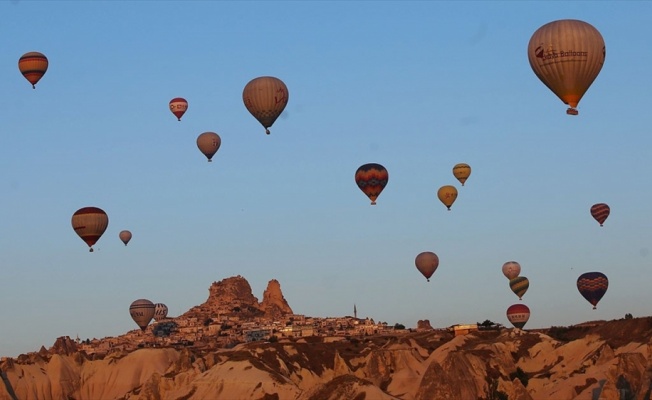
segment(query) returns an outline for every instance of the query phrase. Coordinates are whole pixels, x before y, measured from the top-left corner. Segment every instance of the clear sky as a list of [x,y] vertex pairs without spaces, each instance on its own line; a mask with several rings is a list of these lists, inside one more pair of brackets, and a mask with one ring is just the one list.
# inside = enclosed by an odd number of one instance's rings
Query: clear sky
[[[522,300],[533,312],[526,328],[566,325],[591,320],[650,315],[652,271],[651,150],[650,130],[652,2],[551,2],[396,2],[40,1],[0,1],[0,91],[0,355],[10,356],[51,346],[59,335],[84,338],[116,336],[137,327],[128,314],[129,303],[140,297],[167,304],[173,317],[206,300],[211,282],[237,275],[246,277],[259,301],[269,280],[277,278],[293,312],[319,317],[351,315],[356,303],[359,316],[414,327],[420,318],[438,327],[489,320],[510,326],[504,311],[517,301],[500,269],[507,260],[519,261],[531,287]],[[570,18],[594,24],[606,40],[607,56],[602,71],[580,103],[577,118],[565,115],[566,106],[539,81],[529,66],[526,50],[532,32],[549,21]],[[289,104],[268,135],[242,104],[242,89],[249,80],[262,75],[277,76],[289,87]],[[83,206],[99,206],[109,214],[109,227],[92,254],[70,226],[72,213]],[[373,207],[352,179],[357,168],[368,162],[382,163],[389,171],[389,183]],[[594,311],[575,288],[578,275],[599,270],[610,278],[608,292]],[[34,91],[17,69],[18,57],[32,50],[47,55],[50,67]],[[219,133],[223,144],[210,165],[196,147],[195,138],[205,130]],[[414,257],[424,250],[439,254],[441,264],[429,283],[415,270]],[[436,190],[447,183],[458,186],[459,196],[450,213],[437,199]],[[606,201],[612,212],[602,229],[589,213],[591,204]],[[170,112],[167,103],[174,97],[186,97],[190,107],[180,123]],[[452,166],[461,162],[469,163],[474,171],[463,188],[452,176]],[[133,239],[126,248],[117,237],[122,229],[132,230]]]

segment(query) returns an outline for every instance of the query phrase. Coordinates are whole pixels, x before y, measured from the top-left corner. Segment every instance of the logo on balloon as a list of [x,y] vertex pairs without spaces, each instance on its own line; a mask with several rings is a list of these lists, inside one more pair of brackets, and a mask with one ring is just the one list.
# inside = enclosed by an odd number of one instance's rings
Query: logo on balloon
[[[548,45],[547,50],[544,50],[544,45],[542,44],[536,48],[534,52],[536,57],[544,61],[544,65],[549,64],[550,63],[545,61],[557,62],[572,61],[581,61],[585,60],[588,56],[588,51],[578,51],[574,50],[562,51],[555,51],[552,44]],[[572,60],[568,60],[567,57],[579,57],[580,59],[576,58]],[[560,58],[566,58],[563,60],[557,60]]]

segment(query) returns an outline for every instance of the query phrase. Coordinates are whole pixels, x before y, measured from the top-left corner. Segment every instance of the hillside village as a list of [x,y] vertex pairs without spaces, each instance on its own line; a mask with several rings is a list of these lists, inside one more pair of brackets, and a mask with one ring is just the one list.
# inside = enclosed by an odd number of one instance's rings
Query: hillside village
[[[366,336],[388,334],[401,334],[409,332],[400,324],[391,325],[385,322],[377,322],[369,318],[357,318],[355,307],[353,316],[319,318],[294,313],[283,296],[278,281],[270,280],[260,303],[253,295],[249,283],[240,275],[212,283],[207,301],[174,318],[165,318],[154,321],[143,331],[136,329],[119,336],[81,340],[77,337],[74,341],[67,336],[58,338],[50,352],[69,354],[76,351],[84,351],[88,356],[102,357],[113,352],[130,352],[139,348],[170,347],[179,349],[189,347],[196,351],[212,351],[222,348],[233,348],[236,344],[258,341],[275,341],[285,338]],[[43,347],[40,352],[46,351]]]

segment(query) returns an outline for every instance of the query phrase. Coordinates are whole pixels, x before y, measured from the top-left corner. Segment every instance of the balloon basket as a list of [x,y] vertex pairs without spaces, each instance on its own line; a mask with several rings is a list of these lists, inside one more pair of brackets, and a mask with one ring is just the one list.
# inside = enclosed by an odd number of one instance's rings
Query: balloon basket
[[569,115],[578,115],[578,113],[579,113],[577,109],[571,107],[566,110],[566,113]]

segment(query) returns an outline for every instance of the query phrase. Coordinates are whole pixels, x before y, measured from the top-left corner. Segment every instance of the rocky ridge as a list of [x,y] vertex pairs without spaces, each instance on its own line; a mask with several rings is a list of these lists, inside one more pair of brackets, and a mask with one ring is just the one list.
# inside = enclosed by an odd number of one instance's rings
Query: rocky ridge
[[502,329],[498,331],[479,331],[455,337],[448,329],[406,333],[402,335],[362,337],[317,337],[282,339],[278,342],[241,344],[232,349],[204,352],[168,348],[142,349],[127,353],[115,353],[98,360],[91,360],[78,352],[68,356],[50,352],[45,358],[36,353],[19,360],[8,359],[0,363],[0,400],[31,399],[182,399],[331,400],[403,399],[409,400],[454,399],[512,399],[516,400],[581,399],[648,399],[652,385],[652,318],[648,317],[594,323],[589,325],[533,331]]

